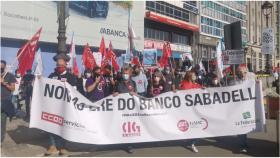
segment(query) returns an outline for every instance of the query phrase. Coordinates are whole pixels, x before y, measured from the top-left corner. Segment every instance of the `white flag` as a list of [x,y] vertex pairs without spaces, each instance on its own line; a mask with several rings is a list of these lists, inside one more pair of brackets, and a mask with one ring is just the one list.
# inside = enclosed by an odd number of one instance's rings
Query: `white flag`
[[199,64],[200,68],[200,70],[204,70],[202,71],[206,72],[205,69],[204,65],[203,67],[202,59]]
[[223,68],[222,53],[222,48],[223,44],[222,46],[222,41],[220,40],[216,48],[217,54],[217,74],[219,79],[222,79],[223,77]]
[[70,67],[72,70],[74,63],[73,65],[74,60],[73,60],[76,55],[75,51],[74,36],[74,32],[72,33],[71,44],[70,51],[68,55],[69,55],[70,59],[67,65],[69,69]]
[[39,47],[37,54],[36,52],[35,62],[36,66],[35,64],[35,70],[34,74],[37,75],[42,75],[43,73],[43,66],[41,52],[40,48]]

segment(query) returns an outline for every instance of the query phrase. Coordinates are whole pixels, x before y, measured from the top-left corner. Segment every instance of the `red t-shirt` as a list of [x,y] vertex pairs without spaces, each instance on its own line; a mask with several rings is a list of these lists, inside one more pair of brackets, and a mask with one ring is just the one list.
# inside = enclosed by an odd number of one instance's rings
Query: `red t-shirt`
[[181,87],[180,85],[181,90],[185,90],[192,89],[202,88],[203,87],[199,84],[187,81],[183,80],[181,83]]

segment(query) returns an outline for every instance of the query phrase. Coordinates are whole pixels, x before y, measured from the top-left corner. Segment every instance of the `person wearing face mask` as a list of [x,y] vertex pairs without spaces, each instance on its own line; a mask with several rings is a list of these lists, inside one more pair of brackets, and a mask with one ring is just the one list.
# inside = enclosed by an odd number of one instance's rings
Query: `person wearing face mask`
[[212,79],[209,85],[209,87],[221,87],[221,84],[219,80],[217,75],[215,73],[212,77]]
[[[49,78],[57,80],[62,82],[66,82],[68,83],[76,89],[77,81],[75,76],[66,70],[67,63],[70,59],[69,56],[63,53],[59,53],[53,58],[56,62],[56,67],[54,71],[54,72],[49,75]],[[62,156],[66,154],[67,152],[65,148],[65,140],[61,137],[51,133],[49,133],[49,147],[46,153],[45,152],[45,156],[50,156],[58,154]]]
[[196,83],[197,78],[195,73],[193,71],[190,71],[186,72],[186,73],[183,80],[182,81],[180,85],[181,85],[180,89],[182,90],[193,89],[198,88],[202,88],[202,86],[200,84]]
[[122,69],[122,77],[121,81],[120,81],[117,83],[114,95],[117,95],[119,93],[127,93],[136,94],[137,90],[136,84],[131,78],[131,69],[130,67],[126,67]]
[[149,92],[148,96],[150,97],[153,97],[158,95],[164,92],[164,81],[162,79],[162,73],[160,71],[156,71],[156,73],[155,71],[151,81],[150,82],[148,86],[148,94]]
[[148,84],[147,78],[146,76],[140,69],[141,66],[140,65],[136,65],[133,67],[134,73],[134,74],[132,78],[132,80],[136,83],[136,87],[138,95],[143,96],[145,97],[146,95]]
[[[203,88],[203,86],[200,86],[202,85],[196,83],[197,78],[195,72],[191,71],[187,71],[183,80],[181,83],[181,90],[195,89],[199,88]],[[197,153],[198,151],[197,147],[195,146],[195,142],[196,143],[198,139],[192,139],[191,142],[191,148],[193,152]]]
[[1,142],[3,142],[5,137],[6,131],[6,127],[7,117],[9,117],[11,121],[11,119],[14,115],[15,110],[11,100],[12,94],[12,93],[15,89],[15,85],[16,81],[15,76],[10,73],[6,71],[6,61],[2,60],[1,61],[1,76],[0,80],[1,84]]
[[[121,80],[118,82],[117,82],[115,90],[113,94],[114,97],[121,93],[129,93],[131,95],[136,95],[137,90],[135,82],[132,80],[131,79],[131,68],[129,67],[125,67],[123,68],[122,69],[122,80]],[[130,154],[133,153],[133,149],[132,144],[123,144],[121,145],[122,147],[126,152]]]
[[85,83],[86,85],[86,80],[91,77],[91,70],[86,69],[83,74],[84,75],[79,75],[79,77],[77,79],[77,89],[82,95],[86,97],[87,94],[86,91]]
[[27,70],[25,75],[24,75],[22,79],[23,81],[23,86],[22,86],[24,94],[25,101],[26,113],[25,119],[28,123],[30,119],[30,107],[32,94],[33,88],[33,84],[35,77],[32,73],[32,71],[31,70]]
[[105,97],[105,93],[104,91],[106,87],[106,82],[104,78],[101,74],[101,68],[97,66],[93,69],[93,73],[92,77],[87,79],[86,84],[87,98],[93,102],[95,102]]
[[175,72],[174,73],[174,82],[176,90],[179,90],[180,88],[180,84],[183,78],[182,76],[179,68],[176,68]]
[[19,102],[19,93],[20,89],[21,77],[20,72],[19,74],[18,70],[19,69],[15,70],[16,83],[15,84],[15,90],[13,91],[12,100],[13,103],[15,107],[15,111],[17,117],[18,116],[17,114],[21,109]]
[[[237,78],[230,81],[229,84],[231,86],[240,84],[247,80],[249,76],[248,75],[248,70],[246,66],[239,66],[236,71],[237,77]],[[243,153],[247,153],[248,148],[247,141],[247,135],[245,134],[240,135],[236,136],[239,138],[240,144],[240,152]]]
[[255,76],[251,73],[249,73],[247,67],[245,66],[239,66],[236,71],[236,77],[237,75],[236,79],[232,79],[229,83],[230,87],[231,86],[235,85],[240,84],[249,79],[255,79]]
[[115,82],[114,78],[114,74],[111,66],[109,65],[107,65],[104,67],[103,76],[105,80],[105,91],[104,89],[105,97],[106,97],[112,94],[116,83]]
[[164,69],[163,78],[164,83],[165,81],[164,88],[164,92],[174,91],[174,92],[176,91],[174,77],[173,72],[172,72],[170,67],[168,66],[167,65]]

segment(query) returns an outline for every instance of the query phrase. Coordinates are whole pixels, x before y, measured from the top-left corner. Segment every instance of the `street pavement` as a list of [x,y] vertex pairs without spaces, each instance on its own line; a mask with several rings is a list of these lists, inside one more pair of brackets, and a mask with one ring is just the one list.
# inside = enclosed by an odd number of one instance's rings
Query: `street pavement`
[[[248,134],[248,142],[249,148],[248,153],[244,154],[239,153],[239,139],[235,136],[230,136],[215,138],[200,139],[197,143],[199,153],[194,153],[184,144],[189,144],[189,140],[162,142],[146,143],[134,144],[135,149],[133,154],[129,154],[122,150],[126,145],[91,145],[67,142],[68,156],[77,156],[90,157],[94,156],[111,157],[113,156],[118,157],[135,157],[133,156],[141,157],[145,156],[174,157],[189,157],[218,156],[216,157],[239,156],[279,156],[277,149],[276,122],[275,120],[267,120],[267,132],[253,133]],[[7,122],[7,133],[4,141],[1,146],[1,156],[14,156],[12,157],[23,156],[27,157],[36,156],[44,156],[48,145],[48,138],[46,132],[36,129],[31,129],[28,127],[28,123],[20,119],[16,119],[11,122]]]

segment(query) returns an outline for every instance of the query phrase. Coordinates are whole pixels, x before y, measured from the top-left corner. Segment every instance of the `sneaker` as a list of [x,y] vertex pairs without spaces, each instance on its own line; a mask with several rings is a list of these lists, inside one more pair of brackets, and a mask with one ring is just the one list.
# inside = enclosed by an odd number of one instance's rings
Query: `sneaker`
[[68,152],[67,150],[62,148],[62,149],[59,150],[59,155],[62,156],[66,156]]
[[240,151],[240,153],[247,153],[247,149],[245,148],[241,148]]
[[127,153],[132,154],[134,151],[132,147],[130,146],[128,146],[126,150]]
[[191,148],[194,153],[198,153],[198,150],[194,144],[193,145],[192,143]]
[[51,145],[45,154],[45,156],[55,155],[59,153],[59,152],[55,146],[53,145]]

